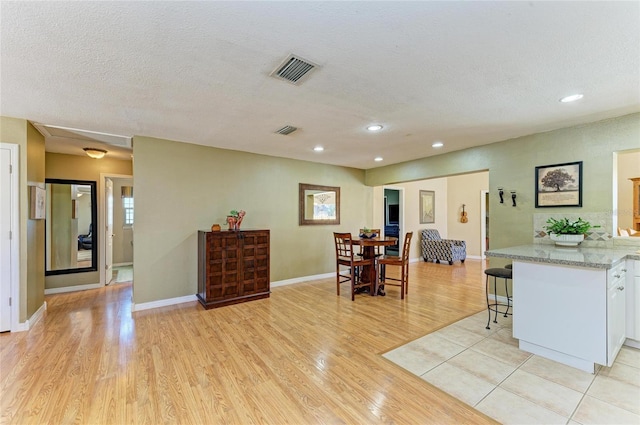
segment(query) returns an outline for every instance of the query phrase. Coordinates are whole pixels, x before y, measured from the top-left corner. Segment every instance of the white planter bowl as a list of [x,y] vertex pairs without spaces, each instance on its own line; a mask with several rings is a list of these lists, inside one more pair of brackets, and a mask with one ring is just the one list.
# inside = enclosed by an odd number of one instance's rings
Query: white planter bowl
[[584,235],[582,234],[575,235],[563,234],[558,234],[550,233],[550,239],[554,241],[557,246],[576,246],[580,244],[584,239]]

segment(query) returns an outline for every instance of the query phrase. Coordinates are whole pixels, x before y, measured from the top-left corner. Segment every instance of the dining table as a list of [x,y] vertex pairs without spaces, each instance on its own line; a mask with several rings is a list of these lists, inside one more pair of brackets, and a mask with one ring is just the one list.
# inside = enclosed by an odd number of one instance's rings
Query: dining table
[[[397,244],[399,238],[386,236],[384,237],[374,237],[370,238],[364,237],[352,238],[352,244],[355,245],[362,246],[363,250],[363,258],[367,259],[376,258],[376,248],[383,246],[392,246]],[[372,266],[364,266],[363,269],[361,279],[363,283],[373,282],[377,282],[378,277],[377,274],[377,265]],[[376,295],[377,291],[374,290],[374,294],[370,295]]]

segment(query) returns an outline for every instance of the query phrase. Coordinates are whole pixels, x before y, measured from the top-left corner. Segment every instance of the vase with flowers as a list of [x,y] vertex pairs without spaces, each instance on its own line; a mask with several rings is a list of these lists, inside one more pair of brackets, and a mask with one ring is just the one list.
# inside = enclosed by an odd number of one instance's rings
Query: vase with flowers
[[229,230],[239,230],[240,228],[241,223],[246,213],[242,210],[231,210],[228,216],[227,217],[227,222],[229,226]]

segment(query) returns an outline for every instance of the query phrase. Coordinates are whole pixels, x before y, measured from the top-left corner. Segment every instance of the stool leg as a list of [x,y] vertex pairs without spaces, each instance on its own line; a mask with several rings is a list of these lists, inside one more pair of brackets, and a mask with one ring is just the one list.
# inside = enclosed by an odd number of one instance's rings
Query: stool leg
[[508,317],[510,306],[510,300],[508,290],[508,280],[509,279],[505,278],[505,289],[507,301],[507,308],[505,314],[504,312],[504,317]]
[[497,279],[494,275],[494,298],[495,308],[494,313],[495,313],[493,322],[497,324],[498,305],[497,294]]
[[489,277],[487,274],[486,279],[486,297],[488,313],[488,319],[486,327],[486,329],[490,329],[489,322],[490,324],[491,316],[491,311],[489,303]]

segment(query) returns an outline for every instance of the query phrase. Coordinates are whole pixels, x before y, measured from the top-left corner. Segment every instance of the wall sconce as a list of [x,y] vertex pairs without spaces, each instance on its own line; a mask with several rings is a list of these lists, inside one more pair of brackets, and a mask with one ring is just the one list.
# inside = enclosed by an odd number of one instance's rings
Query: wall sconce
[[102,149],[85,147],[83,149],[88,156],[95,159],[100,159],[102,158],[106,155],[107,151]]
[[504,197],[503,199],[504,193],[504,191],[502,187],[498,187],[498,192],[500,199],[500,203],[504,203]]
[[515,190],[510,192],[511,193],[512,205],[514,207],[516,207],[516,192]]

